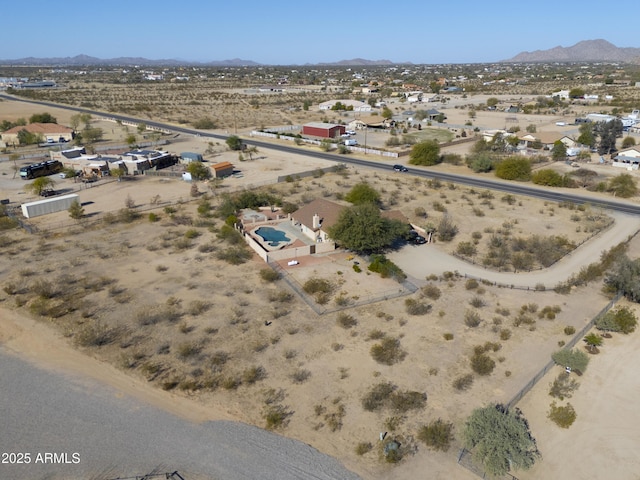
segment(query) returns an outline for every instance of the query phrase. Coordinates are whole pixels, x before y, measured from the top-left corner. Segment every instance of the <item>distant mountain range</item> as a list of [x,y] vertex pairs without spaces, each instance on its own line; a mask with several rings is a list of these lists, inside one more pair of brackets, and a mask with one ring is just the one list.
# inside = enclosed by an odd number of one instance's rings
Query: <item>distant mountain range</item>
[[[618,47],[603,39],[582,41],[570,47],[559,46],[546,50],[538,50],[531,52],[522,52],[510,59],[501,61],[505,63],[562,62],[619,62],[640,64],[640,48],[624,48]],[[265,65],[250,60],[234,59],[204,62],[197,62],[174,59],[163,59],[155,60],[139,57],[123,57],[103,59],[82,54],[72,57],[42,58],[31,57],[9,60],[0,60],[0,65],[49,66],[121,66],[125,67],[142,66],[156,67],[167,66],[172,67],[187,66],[236,67]],[[333,66],[384,66],[402,64],[409,65],[413,62],[393,62],[389,60],[370,60],[359,58],[306,65]]]
[[570,47],[565,47],[559,46],[546,50],[539,50],[531,52],[523,52],[508,60],[502,62],[516,63],[549,62],[620,62],[640,64],[640,48],[624,48],[618,47],[607,41],[602,39],[590,40],[582,41]]

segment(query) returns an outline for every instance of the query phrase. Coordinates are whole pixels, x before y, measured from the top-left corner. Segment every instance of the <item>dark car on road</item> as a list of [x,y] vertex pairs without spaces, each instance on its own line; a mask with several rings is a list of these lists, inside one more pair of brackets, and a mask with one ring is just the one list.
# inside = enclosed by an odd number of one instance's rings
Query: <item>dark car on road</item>
[[408,172],[408,168],[402,165],[401,165],[398,164],[393,166],[393,170],[397,172]]
[[48,197],[52,196],[57,195],[57,192],[54,190],[47,189],[40,192],[40,196],[44,197]]

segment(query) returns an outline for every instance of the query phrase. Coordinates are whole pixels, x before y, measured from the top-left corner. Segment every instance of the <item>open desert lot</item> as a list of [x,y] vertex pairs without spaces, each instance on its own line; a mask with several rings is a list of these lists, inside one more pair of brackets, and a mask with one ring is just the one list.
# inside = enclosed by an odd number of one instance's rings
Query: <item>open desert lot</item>
[[[390,170],[395,160],[379,160],[384,169],[348,168],[327,174],[319,171],[335,163],[304,155],[314,147],[301,146],[297,155],[261,148],[250,160],[198,136],[180,135],[163,147],[172,152],[202,152],[208,162],[230,161],[242,173],[219,182],[197,182],[197,193],[182,179],[145,176],[100,180],[89,187],[66,178],[55,178],[57,191],[79,193],[86,218],[73,221],[65,211],[28,220],[35,233],[16,228],[0,231],[0,339],[4,350],[43,369],[87,379],[87,390],[97,380],[139,407],[165,411],[192,425],[225,420],[254,425],[308,445],[338,460],[335,473],[344,467],[364,479],[409,478],[470,479],[478,477],[456,463],[465,420],[474,409],[496,402],[508,403],[550,359],[550,355],[571,339],[567,326],[578,332],[611,300],[602,290],[602,279],[558,293],[553,288],[600,258],[602,253],[630,238],[626,252],[635,259],[640,251],[640,219],[590,206],[558,203],[434,181]],[[309,256],[296,256],[296,265],[281,261],[281,276],[225,228],[225,219],[218,216],[230,195],[252,192],[279,200],[257,212],[288,223],[285,204],[303,206],[321,198],[345,206],[344,196],[362,182],[379,192],[383,211],[398,211],[423,232],[449,218],[457,230],[453,240],[414,245],[401,242],[386,255],[408,275],[406,284],[368,270],[369,257],[341,250]],[[548,421],[548,386],[558,372],[552,369],[520,403],[543,457],[530,472],[513,472],[519,478],[634,478],[638,463],[632,453],[640,447],[640,437],[630,426],[640,422],[629,401],[639,391],[631,367],[639,362],[638,334],[609,338],[592,360],[571,400],[579,416],[567,431]],[[428,449],[417,436],[421,428],[439,418],[454,425],[454,438],[447,452]],[[8,161],[0,162],[0,197],[19,203],[35,199]],[[526,269],[496,261],[496,247],[514,239],[537,248]],[[0,118],[28,117],[43,107],[0,100]],[[404,458],[397,465],[385,462],[380,434],[400,442]],[[124,141],[128,131],[115,123],[95,119],[113,145]],[[507,117],[495,112],[479,112],[474,122],[486,128],[504,128]],[[449,123],[463,128],[469,114],[451,103],[446,108]],[[479,375],[470,365],[479,348],[493,363],[491,370]],[[264,120],[283,122],[280,109],[272,117],[253,118],[238,129],[244,138]],[[521,123],[552,126],[556,116],[529,115]],[[109,474],[124,476],[142,465],[114,458],[124,468]],[[614,174],[610,166],[589,164],[603,180]],[[458,173],[470,172],[467,167],[441,164],[432,169]],[[74,112],[46,108],[64,124]],[[233,111],[228,110],[225,125],[211,131],[229,132]],[[326,286],[326,291],[308,292],[309,281]],[[474,246],[473,253],[459,254],[461,242]],[[103,464],[85,470],[99,478]],[[193,479],[207,476],[194,465]],[[571,166],[555,164],[554,169],[570,171]],[[463,156],[469,146],[455,146]]]

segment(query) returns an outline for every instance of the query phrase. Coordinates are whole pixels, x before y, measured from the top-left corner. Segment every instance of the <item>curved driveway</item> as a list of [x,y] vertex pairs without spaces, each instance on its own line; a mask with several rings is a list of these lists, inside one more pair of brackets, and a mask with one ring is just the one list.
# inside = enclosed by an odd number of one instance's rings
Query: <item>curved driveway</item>
[[451,255],[440,249],[438,243],[415,246],[408,246],[389,254],[388,258],[398,265],[402,270],[419,284],[424,283],[426,276],[433,274],[440,275],[447,271],[457,271],[461,274],[483,279],[503,285],[512,285],[517,287],[534,288],[538,284],[543,284],[548,289],[567,279],[573,274],[579,272],[581,268],[600,259],[600,254],[623,241],[640,230],[640,216],[614,212],[609,212],[610,216],[614,218],[614,224],[605,231],[600,233],[547,269],[518,273],[489,270],[477,264],[472,264]]

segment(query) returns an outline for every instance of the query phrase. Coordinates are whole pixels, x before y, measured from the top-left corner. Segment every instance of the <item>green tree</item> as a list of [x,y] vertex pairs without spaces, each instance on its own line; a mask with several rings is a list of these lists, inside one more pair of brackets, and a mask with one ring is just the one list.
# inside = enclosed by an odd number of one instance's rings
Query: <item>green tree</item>
[[369,253],[378,252],[391,245],[395,239],[408,232],[408,227],[404,222],[397,220],[392,220],[382,217],[379,208],[371,203],[364,203],[343,209],[336,223],[328,229],[329,236],[344,247],[358,252]]
[[68,210],[70,218],[74,219],[75,220],[79,220],[83,217],[85,212],[83,208],[78,200],[74,200]]
[[566,158],[567,154],[567,149],[565,144],[559,140],[558,140],[554,142],[552,150],[552,157],[554,161],[558,161],[563,160]]
[[141,134],[146,131],[147,127],[147,125],[143,122],[142,122],[137,125],[137,131]]
[[584,89],[577,87],[576,88],[572,88],[569,92],[569,97],[573,99],[578,98],[583,98],[585,94],[585,93]]
[[562,349],[552,354],[552,358],[556,364],[564,367],[568,367],[573,370],[577,370],[584,373],[589,361],[589,357],[583,352],[579,350]]
[[440,154],[440,148],[438,143],[434,140],[426,140],[428,141],[421,142],[414,145],[411,150],[409,163],[415,165],[431,166],[440,163],[442,160]]
[[629,174],[625,173],[609,179],[606,190],[618,197],[627,198],[637,195],[638,191],[636,180]]
[[624,148],[624,149],[632,147],[636,145],[636,141],[634,137],[628,136],[626,136],[623,140],[622,144],[622,148]]
[[382,110],[381,114],[384,119],[388,120],[392,119],[393,115],[393,111],[389,108],[390,107],[384,106]]
[[228,147],[232,150],[237,151],[242,150],[242,145],[243,145],[242,141],[239,137],[235,135],[231,135],[226,139],[226,143]]
[[606,288],[613,293],[620,292],[627,298],[634,302],[640,302],[640,259],[631,260],[628,256],[624,255],[618,259],[605,279]]
[[42,176],[44,177],[39,177],[35,179],[32,183],[27,185],[25,189],[39,196],[46,190],[52,189],[55,183],[52,179],[46,176]]
[[584,340],[590,350],[592,351],[596,348],[601,346],[603,343],[603,338],[599,335],[595,333],[591,333],[587,335],[586,335],[583,340]]
[[85,128],[82,132],[82,137],[85,142],[91,144],[101,140],[103,137],[104,133],[102,129],[98,127],[91,127]]
[[197,161],[192,161],[187,165],[186,172],[190,173],[193,180],[203,180],[207,179],[211,177],[211,169],[206,166],[203,162]]
[[75,131],[77,131],[82,121],[81,118],[81,114],[75,114],[70,117],[70,124],[71,128]]
[[482,152],[476,153],[466,156],[466,162],[469,168],[471,168],[474,172],[479,173],[483,173],[491,171],[494,167],[494,160],[489,152],[486,151]]
[[125,139],[126,142],[129,147],[129,148],[133,148],[133,146],[135,146],[137,142],[137,138],[135,134],[131,133],[132,134],[127,135]]
[[482,464],[487,473],[497,476],[506,474],[512,469],[529,469],[540,456],[535,440],[531,434],[526,420],[519,409],[509,410],[504,405],[490,405],[483,408],[476,409],[466,421],[463,435],[466,448],[472,450],[474,458]]
[[19,144],[24,145],[31,145],[39,143],[43,140],[42,135],[34,133],[29,132],[25,129],[23,129],[18,132],[17,136]]
[[509,180],[526,181],[530,179],[531,175],[531,164],[529,160],[525,158],[515,157],[510,157],[501,161],[496,165],[495,170],[496,176],[502,179]]
[[591,147],[595,146],[596,140],[594,133],[594,128],[592,123],[585,123],[580,125],[579,130],[580,134],[577,139],[578,143]]
[[57,119],[50,114],[46,112],[45,113],[35,114],[32,115],[29,119],[29,123],[51,123],[55,124],[57,123]]
[[614,310],[608,312],[600,318],[596,320],[596,328],[603,331],[618,332],[626,334],[632,333],[635,329],[637,325],[637,318],[633,310],[625,306],[623,307],[618,307]]
[[380,194],[372,187],[368,184],[363,182],[355,185],[344,197],[345,200],[355,205],[358,205],[366,203],[372,203],[379,207],[380,201]]
[[486,103],[488,107],[493,107],[497,106],[499,102],[498,98],[494,97],[491,97],[487,99]]
[[127,172],[126,168],[122,165],[115,168],[111,168],[110,171],[110,175],[116,177],[118,182],[120,182]]

